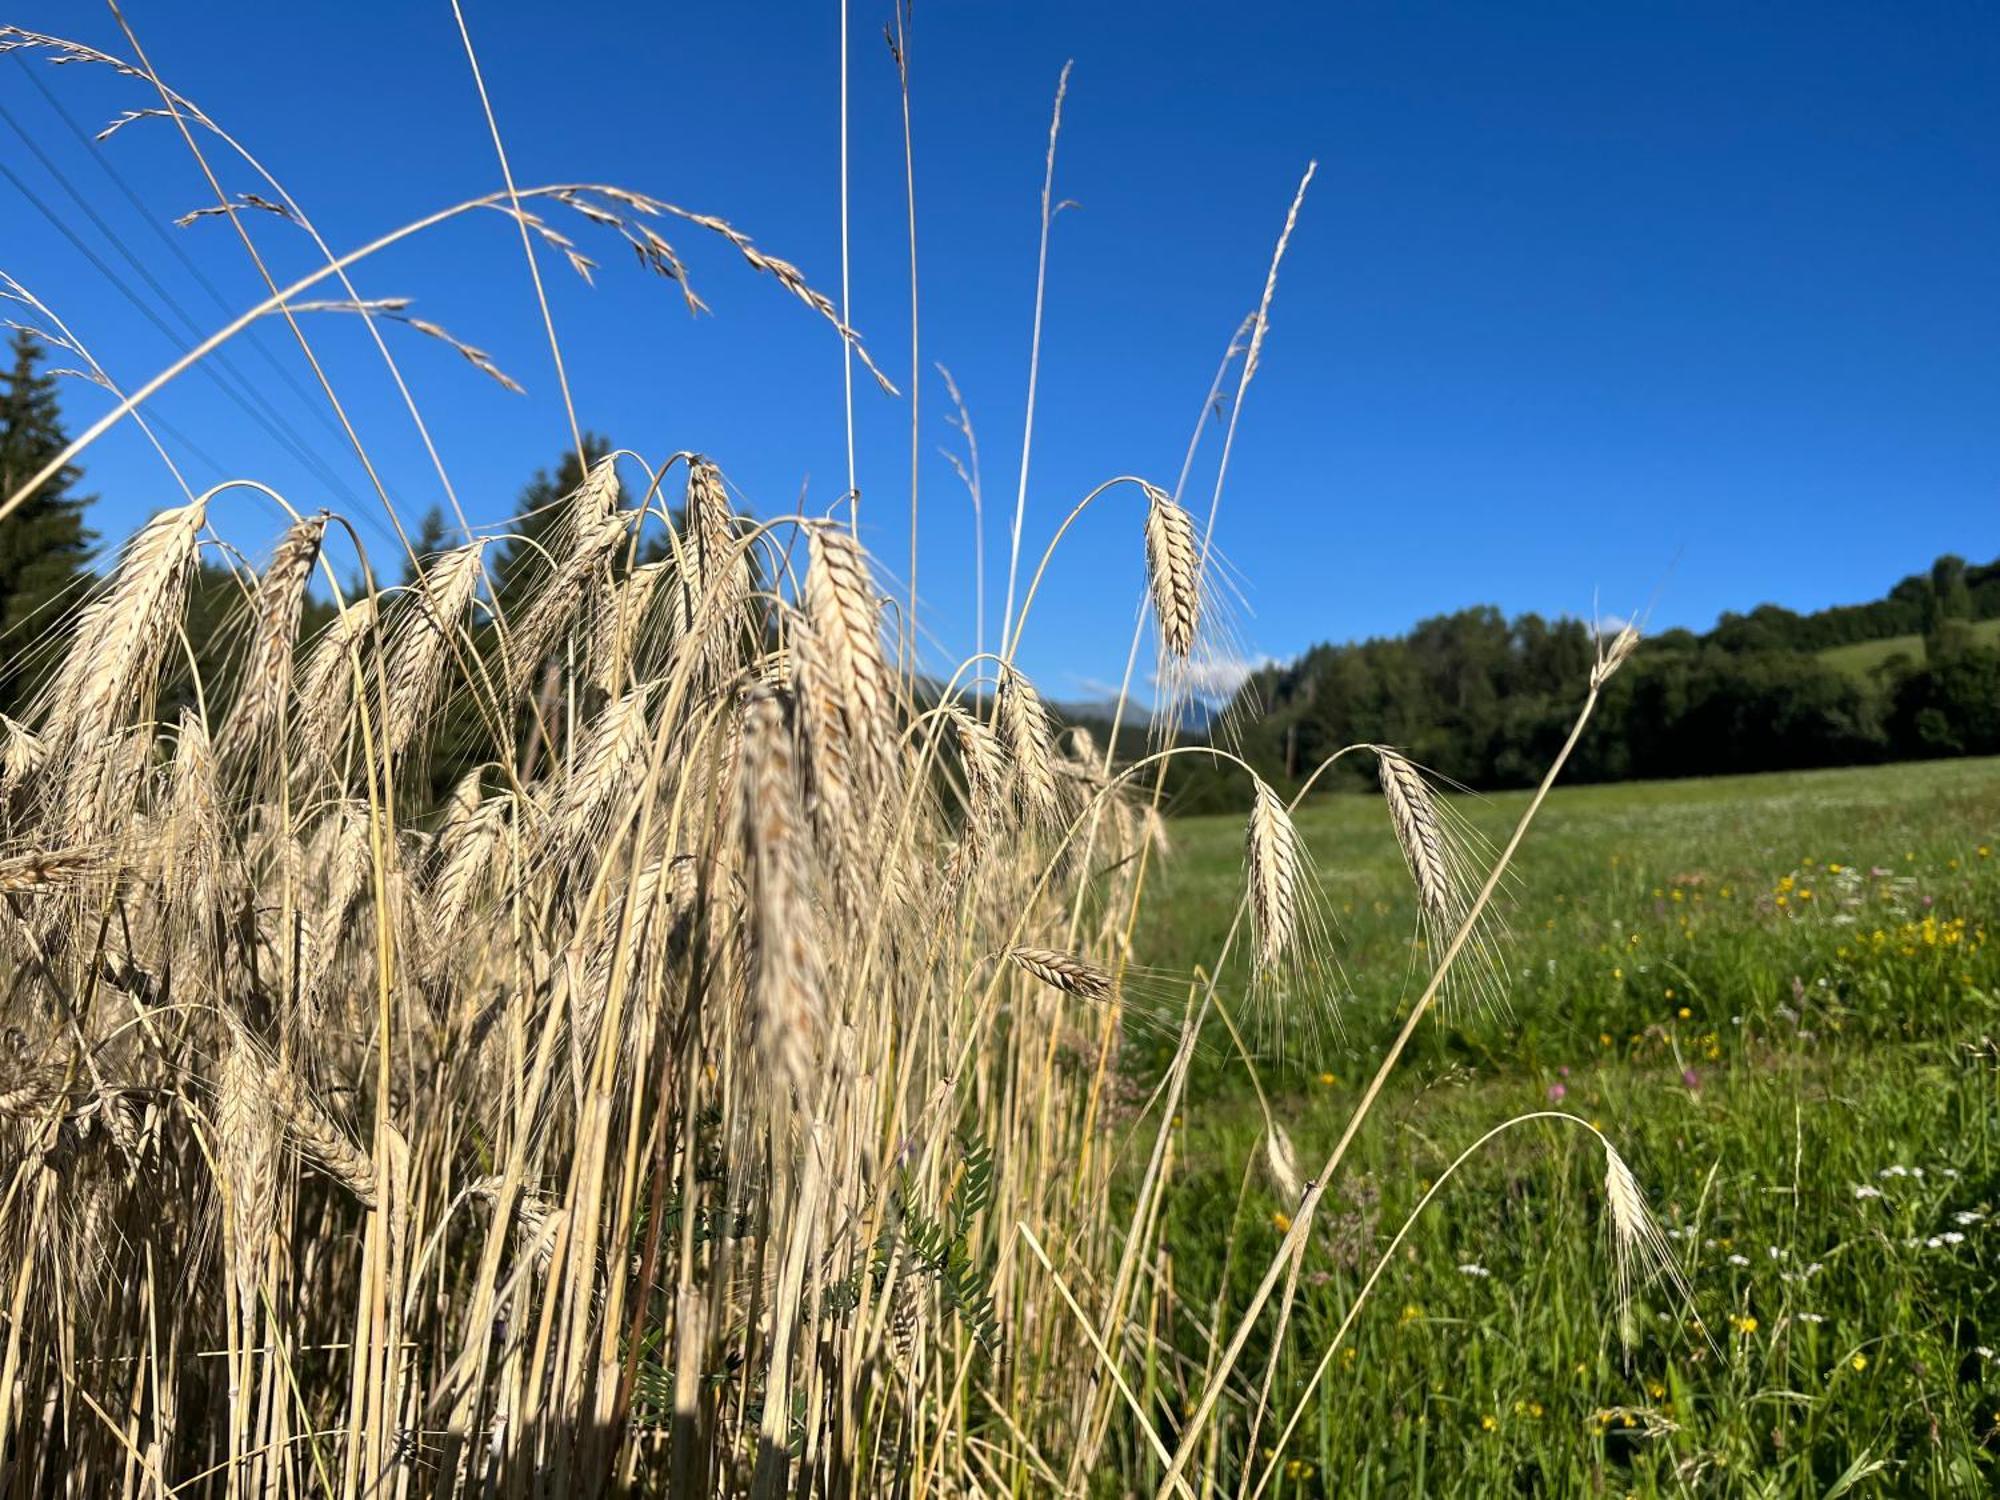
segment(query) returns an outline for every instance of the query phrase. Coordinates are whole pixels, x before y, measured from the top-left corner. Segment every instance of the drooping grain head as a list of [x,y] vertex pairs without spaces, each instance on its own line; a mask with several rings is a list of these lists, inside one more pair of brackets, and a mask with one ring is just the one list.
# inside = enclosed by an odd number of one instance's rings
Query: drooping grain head
[[640,653],[648,637],[653,604],[672,564],[664,560],[638,565],[614,590],[605,607],[596,612],[595,635],[589,654],[596,686],[608,694],[622,693],[646,667]]
[[1184,659],[1193,651],[1200,617],[1199,557],[1193,523],[1187,511],[1160,489],[1147,484],[1148,512],[1145,525],[1145,535],[1150,595],[1162,643],[1169,653]]
[[1062,951],[1017,945],[1008,951],[1008,957],[1021,969],[1041,982],[1061,991],[1089,1001],[1101,1002],[1112,998],[1116,990],[1115,982],[1110,974],[1080,956]]
[[448,943],[458,932],[462,922],[478,897],[507,835],[514,794],[505,792],[482,802],[441,846],[438,871],[430,891],[432,919],[440,944]]
[[102,857],[94,850],[78,849],[67,851],[33,852],[0,859],[0,893],[39,894],[70,888],[103,867]]
[[678,574],[672,596],[673,629],[711,682],[731,677],[746,653],[757,650],[761,633],[751,613],[754,575],[746,543],[738,535],[738,526],[720,470],[710,460],[697,456],[691,460],[684,501],[683,540],[673,555]]
[[234,1028],[218,1072],[216,1108],[217,1157],[225,1198],[225,1238],[239,1315],[248,1329],[257,1319],[259,1281],[266,1239],[272,1226],[278,1135],[273,1093],[266,1064],[249,1041]]
[[458,631],[480,583],[482,540],[443,554],[419,579],[398,610],[387,653],[388,722],[383,734],[391,753],[401,753],[427,727],[430,712],[444,684]]
[[0,748],[0,796],[25,783],[39,770],[46,758],[46,745],[42,738],[25,725],[0,713],[0,735],[4,735],[4,748]]
[[188,915],[198,924],[207,925],[208,909],[216,899],[214,883],[221,859],[224,834],[214,755],[205,724],[194,708],[182,709],[171,770],[164,831],[174,897],[190,909]]
[[867,759],[876,759],[883,747],[876,740],[891,729],[894,686],[882,649],[877,597],[864,554],[850,532],[834,523],[820,523],[809,528],[804,610],[807,632],[821,674],[815,688],[834,694],[859,745],[868,746]]
[[106,588],[80,614],[69,653],[43,697],[43,737],[60,757],[62,783],[58,806],[70,840],[101,836],[130,816],[122,727],[149,717],[164,656],[176,636],[196,558],[198,533],[205,519],[205,506],[193,503],[160,513],[132,541]]
[[1006,759],[998,740],[989,728],[955,701],[945,706],[945,717],[952,731],[966,783],[967,803],[967,828],[975,840],[987,838],[1001,825],[1005,805]]
[[373,1208],[377,1201],[376,1174],[372,1160],[311,1096],[303,1081],[287,1070],[272,1069],[273,1096],[289,1136],[302,1155],[348,1191],[364,1207]]
[[1026,815],[1033,821],[1051,828],[1061,821],[1061,803],[1056,780],[1053,740],[1048,713],[1028,678],[1010,666],[1003,671],[999,697],[999,727],[1015,769],[1017,784]]
[[509,698],[520,698],[568,631],[580,622],[589,640],[598,633],[597,618],[609,602],[610,564],[630,535],[631,516],[617,508],[619,489],[610,457],[594,466],[578,491],[569,497],[555,543],[554,566],[541,582],[524,612],[511,621],[505,635]]
[[254,596],[251,644],[237,701],[225,726],[221,754],[225,764],[243,761],[264,730],[277,724],[291,694],[295,639],[308,585],[321,551],[330,514],[325,511],[295,522],[281,539]]
[[1605,1186],[1608,1228],[1614,1265],[1614,1280],[1621,1337],[1628,1349],[1633,1346],[1635,1334],[1631,1305],[1636,1291],[1657,1278],[1665,1280],[1684,1306],[1692,1310],[1692,1291],[1629,1166],[1606,1138],[1599,1136],[1606,1158]]
[[627,791],[642,765],[649,742],[647,712],[653,685],[642,683],[606,707],[579,750],[574,768],[563,785],[558,837],[560,859],[579,853],[611,804]]
[[1440,924],[1451,920],[1454,906],[1454,887],[1438,812],[1430,788],[1416,768],[1398,752],[1387,747],[1376,747],[1379,779],[1397,842],[1411,875],[1424,913]]
[[1486,879],[1493,853],[1474,827],[1434,789],[1424,772],[1394,748],[1379,745],[1370,747],[1377,758],[1380,785],[1395,837],[1418,896],[1419,923],[1433,962],[1437,962],[1464,931],[1457,958],[1443,980],[1440,995],[1445,1012],[1468,1000],[1481,1008],[1505,1009],[1508,972],[1500,957],[1499,934],[1504,932],[1504,914],[1497,902],[1478,903],[1477,894]]
[[315,774],[331,766],[351,726],[349,709],[354,700],[355,661],[373,635],[377,619],[377,605],[372,595],[349,602],[313,644],[299,672],[298,713],[295,720],[296,758],[303,771]]
[[1275,972],[1283,963],[1297,932],[1302,858],[1296,831],[1285,805],[1261,778],[1256,782],[1246,841],[1249,886],[1256,939],[1256,967],[1263,973]]
[[194,569],[199,531],[205,520],[205,506],[195,503],[160,512],[132,539],[107,587],[81,612],[68,656],[47,692],[43,735],[88,756],[99,750],[115,725],[139,703],[149,699],[163,657],[174,636],[173,623],[179,618]]

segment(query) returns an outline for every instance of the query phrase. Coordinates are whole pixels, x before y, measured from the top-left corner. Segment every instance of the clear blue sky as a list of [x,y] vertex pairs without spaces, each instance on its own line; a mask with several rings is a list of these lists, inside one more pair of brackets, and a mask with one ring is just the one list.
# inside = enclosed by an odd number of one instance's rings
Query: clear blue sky
[[[927,622],[956,654],[972,646],[969,506],[935,448],[954,439],[931,359],[951,365],[971,405],[986,468],[990,599],[997,614],[1018,461],[1044,144],[1056,74],[1075,58],[1056,192],[1077,202],[1053,235],[1027,552],[1093,482],[1129,470],[1170,482],[1224,341],[1256,299],[1285,205],[1308,158],[1322,164],[1280,285],[1268,350],[1245,410],[1217,538],[1243,582],[1242,646],[1279,657],[1475,602],[1554,613],[1653,607],[1653,624],[1707,626],[1721,609],[1866,599],[1947,549],[1984,561],[2000,552],[2000,15],[1973,5],[968,4],[918,0],[911,43],[923,290],[923,577]],[[608,179],[725,216],[838,294],[837,6],[467,2],[518,180]],[[264,156],[340,248],[499,182],[448,4],[128,0],[127,12],[161,72]],[[760,512],[831,506],[844,486],[839,345],[828,330],[691,228],[671,231],[714,315],[696,321],[608,235],[573,226],[603,267],[595,291],[544,265],[583,420],[625,446],[711,453]],[[475,520],[495,520],[567,433],[517,238],[489,214],[368,263],[358,280],[486,347],[530,392],[512,397],[410,333],[396,343]],[[900,115],[882,30],[889,0],[852,0],[853,320],[900,383],[909,362]],[[1141,578],[1137,505],[1108,506],[1063,551],[1022,653],[1052,695],[1078,696],[1121,670]],[[357,465],[261,354],[241,344],[230,361],[321,457],[309,468],[196,375],[161,396],[158,412],[230,474],[266,479],[299,504],[369,509]],[[177,352],[3,180],[0,261],[69,319],[121,381],[139,384]],[[224,317],[12,59],[0,59],[0,101],[206,332]],[[357,327],[325,317],[310,327],[408,516],[438,499],[438,486]],[[907,556],[908,405],[857,387],[864,538],[900,576]],[[208,201],[170,126],[147,122],[103,148],[158,221]],[[119,430],[87,457],[103,530],[118,531],[176,492],[131,430]],[[131,80],[27,63],[87,130],[148,99]],[[0,157],[152,305],[158,300],[0,121]],[[174,233],[235,311],[259,290],[225,223]],[[16,0],[10,19],[125,50],[108,12],[74,1]],[[252,226],[282,274],[313,264],[296,230],[261,218]],[[219,524],[253,550],[275,530],[269,511],[236,499]],[[298,354],[274,324],[260,341],[301,382]],[[67,398],[78,426],[103,399],[80,385]],[[197,485],[222,476],[168,437]]]

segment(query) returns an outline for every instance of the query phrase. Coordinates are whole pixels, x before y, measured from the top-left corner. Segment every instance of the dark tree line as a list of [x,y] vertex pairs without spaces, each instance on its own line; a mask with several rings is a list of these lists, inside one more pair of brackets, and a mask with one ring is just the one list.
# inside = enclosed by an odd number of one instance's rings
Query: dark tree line
[[[1884,600],[1801,615],[1775,606],[1725,616],[1706,636],[1674,629],[1646,642],[1612,683],[1569,767],[1573,780],[1618,780],[1805,768],[1952,755],[2000,753],[2000,651],[1979,643],[1972,623],[2000,616],[2000,561],[1977,568],[1946,556],[1929,573],[1905,579]],[[1343,745],[1379,741],[1399,746],[1442,775],[1476,788],[1524,787],[1539,778],[1568,733],[1593,656],[1591,633],[1583,622],[1526,614],[1510,620],[1489,606],[1422,621],[1406,636],[1316,647],[1290,665],[1267,668],[1244,685],[1231,709],[1245,758],[1276,783],[1294,782]],[[1914,634],[1922,644],[1863,673],[1840,667],[1815,654],[1828,646]],[[1183,805],[1197,808],[1231,795],[1227,777],[1190,765],[1178,779]]]

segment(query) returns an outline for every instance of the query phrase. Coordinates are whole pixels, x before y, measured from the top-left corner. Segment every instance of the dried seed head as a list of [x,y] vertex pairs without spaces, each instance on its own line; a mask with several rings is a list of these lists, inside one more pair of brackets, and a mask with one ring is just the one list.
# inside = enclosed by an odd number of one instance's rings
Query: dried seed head
[[1437,808],[1429,786],[1411,762],[1394,750],[1380,745],[1376,749],[1380,782],[1398,844],[1411,874],[1424,912],[1437,923],[1451,923],[1456,905],[1451,870]]
[[419,579],[399,614],[388,651],[388,720],[384,733],[392,753],[400,753],[425,725],[444,679],[454,636],[480,584],[483,540],[443,554]]
[[1145,487],[1149,505],[1145,531],[1150,592],[1163,645],[1173,654],[1186,659],[1193,649],[1200,613],[1198,554],[1192,520],[1187,511],[1163,491],[1149,485]]
[[226,1237],[239,1314],[247,1326],[254,1325],[264,1246],[272,1223],[275,1198],[275,1169],[278,1133],[268,1068],[251,1043],[232,1026],[231,1040],[222,1061],[217,1086],[216,1123],[219,1161],[227,1200]]
[[577,490],[567,497],[554,547],[556,562],[525,611],[505,632],[509,694],[517,698],[525,691],[571,625],[581,617],[593,636],[609,578],[608,567],[619,546],[627,540],[629,516],[618,508],[619,487],[613,459],[608,456],[595,463]]
[[0,859],[0,893],[43,893],[67,888],[99,868],[103,862],[95,851],[73,849],[65,851],[33,852]]
[[955,702],[946,706],[945,713],[953,731],[967,785],[969,826],[976,836],[984,836],[1000,823],[1006,780],[1006,760],[998,740],[987,726]]
[[1273,1121],[1268,1124],[1265,1141],[1267,1161],[1281,1196],[1288,1205],[1299,1203],[1303,1190],[1296,1164],[1296,1153],[1290,1137],[1282,1126]]
[[301,761],[316,769],[334,755],[349,727],[349,709],[353,696],[353,657],[375,628],[378,608],[372,595],[349,603],[313,644],[300,670],[296,731]]
[[1597,653],[1590,680],[1592,692],[1599,691],[1637,647],[1641,637],[1636,625],[1624,623],[1608,643],[1600,636],[1597,642]]
[[638,565],[617,587],[607,605],[597,612],[590,654],[596,686],[608,693],[618,693],[628,685],[647,632],[650,608],[671,565],[666,560]]
[[1297,927],[1301,857],[1296,830],[1283,803],[1261,779],[1256,782],[1246,841],[1251,905],[1256,929],[1258,970],[1269,973],[1283,962]]
[[198,533],[205,519],[205,506],[195,503],[160,512],[133,538],[107,588],[82,611],[66,662],[49,690],[44,735],[82,750],[90,757],[136,701],[147,697],[173,633],[169,624],[180,614],[196,557]]
[[431,917],[435,934],[441,944],[453,937],[480,890],[509,826],[508,815],[514,802],[510,793],[482,801],[460,826],[454,826],[441,848],[441,860],[431,891]]
[[1628,1349],[1634,1341],[1632,1301],[1636,1289],[1656,1278],[1664,1278],[1691,1310],[1693,1294],[1629,1167],[1608,1140],[1599,1135],[1606,1157],[1605,1187],[1621,1336]]
[[559,837],[564,856],[578,851],[612,802],[629,788],[644,759],[648,741],[647,707],[652,684],[641,684],[611,704],[601,714],[580,751],[574,770],[563,785]]
[[808,1095],[822,1030],[824,978],[817,917],[810,895],[805,831],[801,816],[793,734],[779,699],[767,690],[757,690],[745,706],[741,738],[739,826],[747,891],[746,922],[751,970],[750,1005],[753,1039],[766,1065],[802,1096]]
[[375,1164],[342,1127],[314,1102],[300,1080],[288,1073],[272,1069],[274,1093],[288,1131],[302,1155],[349,1191],[364,1207],[373,1208],[377,1201]]
[[833,523],[821,523],[808,528],[809,563],[805,583],[804,612],[814,659],[824,679],[818,686],[833,691],[858,742],[869,744],[892,723],[893,679],[882,653],[877,599],[864,555],[849,531]]
[[1031,819],[1049,826],[1058,824],[1061,813],[1054,766],[1053,739],[1048,714],[1028,678],[1011,667],[1004,668],[999,697],[999,726],[1015,768],[1024,808]]
[[253,600],[253,633],[241,691],[224,732],[222,752],[225,762],[237,762],[262,731],[278,720],[292,687],[293,647],[308,584],[322,548],[330,513],[323,511],[294,523],[280,540]]
[[1056,950],[1019,946],[1009,950],[1008,957],[1021,969],[1047,985],[1086,1000],[1100,1002],[1110,999],[1116,991],[1115,982],[1108,973],[1076,955]]

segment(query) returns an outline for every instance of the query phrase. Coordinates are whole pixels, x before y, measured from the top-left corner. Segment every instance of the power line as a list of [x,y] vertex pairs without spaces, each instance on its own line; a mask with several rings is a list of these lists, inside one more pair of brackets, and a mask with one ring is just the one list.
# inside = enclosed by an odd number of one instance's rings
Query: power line
[[[139,302],[131,291],[103,261],[89,247],[52,213],[48,207],[7,165],[4,160],[0,160],[0,174],[8,181],[69,240],[73,247],[133,301],[138,310],[171,339],[176,337],[150,308]],[[149,419],[164,430],[171,432],[192,452],[219,475],[226,473],[221,464],[199,446],[154,417]]]
[[[201,363],[202,372],[254,423],[306,468],[316,481],[346,501],[356,519],[396,551],[401,545],[374,513],[248,379],[218,351]],[[173,311],[194,339],[203,336],[189,313],[149,271],[120,236],[87,201],[58,165],[45,154],[9,110],[0,104],[0,116],[120,254]],[[157,312],[2,160],[0,174],[171,343],[178,347],[181,336],[168,327]],[[155,220],[141,200],[94,147],[53,94],[24,65],[23,69],[141,215],[226,313],[230,307],[220,292]],[[223,476],[230,471],[156,412],[148,419]],[[331,419],[300,389],[295,379],[253,338],[253,345],[283,378],[330,427]],[[242,384],[250,398],[223,376],[224,370]]]
[[[168,233],[114,164],[100,142],[90,135],[23,57],[16,56],[16,63],[105,175],[109,178],[151,231],[204,290],[219,312],[232,318],[237,311],[174,235]],[[345,436],[321,401],[302,386],[294,372],[273,354],[252,329],[246,339],[268,366],[318,420],[332,437],[345,442]],[[200,336],[189,318],[190,329]]]
[[[204,363],[204,373],[247,415],[306,466],[319,481],[358,505],[358,501],[329,467],[218,350],[213,367]],[[26,131],[13,114],[0,103],[0,116],[105,238],[181,321],[186,337],[199,341],[203,334],[186,311],[133,252]],[[6,175],[31,203],[177,348],[183,335],[169,328],[156,312],[101,259],[85,247],[78,236],[10,171]],[[249,397],[231,385],[225,375],[242,384]]]

